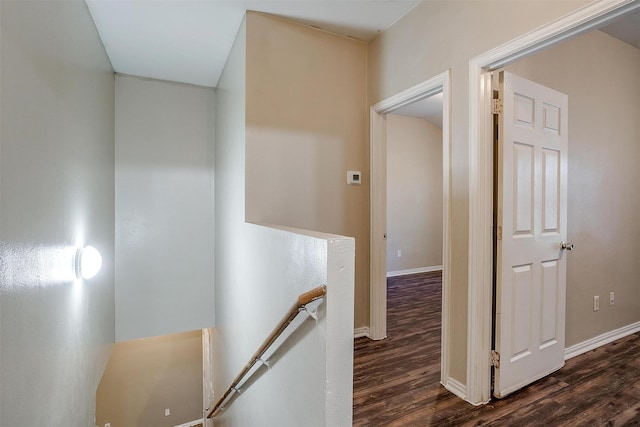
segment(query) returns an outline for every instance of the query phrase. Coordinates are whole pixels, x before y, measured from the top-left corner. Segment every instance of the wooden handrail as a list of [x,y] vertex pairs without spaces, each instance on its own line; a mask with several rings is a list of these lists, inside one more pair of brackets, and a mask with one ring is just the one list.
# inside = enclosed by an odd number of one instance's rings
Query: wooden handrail
[[260,360],[264,354],[286,329],[303,309],[312,302],[326,295],[326,286],[322,285],[300,295],[296,304],[293,305],[287,314],[265,340],[251,358],[250,360],[236,377],[220,399],[216,403],[212,409],[207,414],[207,418],[213,418],[221,408],[223,403],[229,398],[231,394],[238,391],[236,387],[253,367]]

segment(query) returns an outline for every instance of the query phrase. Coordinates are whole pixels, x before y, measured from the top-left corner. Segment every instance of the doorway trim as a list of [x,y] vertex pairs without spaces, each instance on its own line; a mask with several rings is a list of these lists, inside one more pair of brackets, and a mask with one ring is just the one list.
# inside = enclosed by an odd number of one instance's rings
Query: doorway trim
[[473,58],[469,64],[469,234],[467,356],[467,401],[473,404],[487,403],[491,398],[491,367],[489,361],[492,331],[492,300],[493,288],[492,279],[493,265],[492,254],[493,176],[493,149],[490,102],[492,97],[490,72],[548,47],[595,29],[621,16],[640,9],[640,0],[607,0],[589,4],[544,26],[523,35]]
[[464,385],[449,377],[450,355],[449,349],[450,335],[449,321],[450,263],[450,243],[451,239],[450,226],[450,187],[451,165],[450,161],[451,141],[451,125],[450,118],[451,104],[450,71],[447,70],[419,84],[377,103],[370,108],[370,174],[371,178],[370,193],[371,202],[370,235],[370,322],[369,337],[374,340],[385,339],[387,332],[386,252],[387,201],[386,196],[387,175],[386,168],[386,115],[401,107],[442,92],[443,96],[443,126],[442,130],[443,152],[443,238],[442,295],[441,372],[441,383],[459,397],[466,398],[466,391]]

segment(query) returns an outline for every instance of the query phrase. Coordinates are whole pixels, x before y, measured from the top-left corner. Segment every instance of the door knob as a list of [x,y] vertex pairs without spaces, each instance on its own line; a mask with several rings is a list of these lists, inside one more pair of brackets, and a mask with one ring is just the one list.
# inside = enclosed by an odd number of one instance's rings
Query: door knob
[[564,250],[572,251],[574,249],[574,245],[570,243],[564,242],[564,240],[561,244],[561,249]]

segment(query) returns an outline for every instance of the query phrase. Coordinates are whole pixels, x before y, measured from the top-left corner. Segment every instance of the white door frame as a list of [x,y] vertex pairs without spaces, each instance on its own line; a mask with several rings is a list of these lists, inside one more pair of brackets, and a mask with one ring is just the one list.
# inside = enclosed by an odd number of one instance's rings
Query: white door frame
[[387,325],[386,250],[386,211],[387,207],[386,196],[387,177],[386,170],[386,115],[401,107],[441,92],[443,93],[443,202],[443,253],[442,296],[441,383],[454,393],[463,398],[466,393],[463,385],[449,377],[449,308],[450,277],[449,273],[450,259],[450,175],[451,171],[450,156],[451,145],[450,116],[450,73],[448,70],[372,106],[370,110],[370,165],[371,185],[370,190],[371,204],[370,253],[371,257],[370,272],[370,324],[369,337],[376,340],[386,338]]
[[492,249],[493,181],[493,147],[490,104],[492,96],[490,72],[545,48],[594,29],[623,15],[640,9],[640,0],[602,0],[585,6],[568,15],[486,52],[471,60],[469,67],[469,216],[468,313],[467,338],[467,401],[474,404],[487,403],[491,397],[491,368],[489,362],[492,331],[492,274],[493,270]]

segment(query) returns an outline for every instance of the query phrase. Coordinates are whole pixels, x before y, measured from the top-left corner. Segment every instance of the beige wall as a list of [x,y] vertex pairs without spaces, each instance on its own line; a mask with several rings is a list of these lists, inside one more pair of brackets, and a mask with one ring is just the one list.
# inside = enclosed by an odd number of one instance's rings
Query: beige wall
[[[393,272],[442,265],[443,201],[442,146],[442,130],[424,119],[392,114],[388,114],[386,118],[387,134],[387,272]],[[397,257],[400,249],[401,256]]]
[[[356,286],[355,327],[367,326],[369,321],[369,211],[368,156],[366,89],[366,44],[261,14],[250,12],[247,16],[248,32],[247,36],[246,157],[246,221],[269,223],[356,237]],[[346,185],[347,170],[362,171],[363,184],[359,186]]]
[[[81,0],[58,2],[1,0],[0,5],[0,400],[0,426],[93,426],[95,410],[95,393],[114,339],[114,84],[113,71],[85,2]],[[74,262],[77,244],[95,246],[102,253],[103,263],[101,271],[89,281],[75,279]]]
[[[509,71],[567,94],[569,98],[569,141],[568,240],[575,244],[576,249],[568,254],[567,279],[566,345],[570,346],[606,332],[640,321],[640,264],[637,257],[640,251],[640,197],[638,186],[640,179],[640,101],[640,50],[603,33],[595,31],[525,59],[508,67]],[[593,295],[599,295],[601,299],[600,311],[593,312]],[[608,305],[610,291],[615,292],[616,300],[613,306]]]
[[[451,259],[450,322],[452,337],[450,344],[451,377],[466,384],[468,253],[468,217],[469,213],[468,174],[469,105],[468,86],[469,60],[486,51],[570,12],[590,2],[585,0],[573,1],[524,1],[430,1],[422,2],[406,16],[380,35],[369,45],[368,54],[369,104],[373,104],[444,71],[450,68],[452,77],[451,135],[452,139],[451,164],[451,252],[456,255]],[[509,18],[496,20],[499,16]]]
[[[201,330],[117,343],[113,346],[111,355],[96,394],[96,424],[101,427],[108,422],[114,427],[146,426],[151,427],[170,427],[202,418],[202,347]],[[165,408],[169,408],[171,415],[165,417]]]

